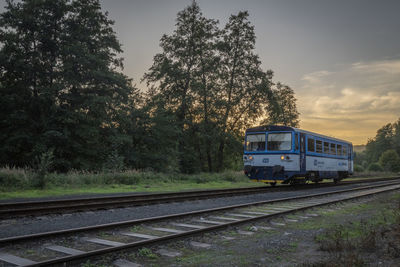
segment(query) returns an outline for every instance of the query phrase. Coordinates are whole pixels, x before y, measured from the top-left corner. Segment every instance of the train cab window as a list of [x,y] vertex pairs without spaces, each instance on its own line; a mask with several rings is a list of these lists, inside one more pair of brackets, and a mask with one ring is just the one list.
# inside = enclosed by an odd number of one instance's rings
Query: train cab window
[[328,154],[335,155],[336,155],[336,144],[331,143],[330,146],[330,153]]
[[246,151],[265,151],[265,134],[248,134],[246,138],[246,142],[245,147],[246,147]]
[[347,147],[345,144],[343,147],[343,156],[347,156]]
[[315,146],[314,139],[310,138],[308,138],[307,143],[308,143],[308,147],[307,147],[309,152],[315,152]]
[[284,151],[291,150],[292,146],[292,134],[290,133],[269,133],[268,136],[267,145],[267,149],[270,151]]
[[322,153],[322,141],[318,140],[316,140],[316,152],[318,153]]
[[337,147],[337,155],[342,156],[343,155],[342,150],[342,145],[338,144]]
[[324,152],[325,154],[329,154],[329,143],[328,142],[324,142]]

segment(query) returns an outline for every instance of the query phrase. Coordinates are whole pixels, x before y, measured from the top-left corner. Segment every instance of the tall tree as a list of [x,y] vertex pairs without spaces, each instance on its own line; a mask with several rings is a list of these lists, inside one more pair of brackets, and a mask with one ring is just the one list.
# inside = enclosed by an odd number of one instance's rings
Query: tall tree
[[256,121],[256,119],[263,115],[264,106],[271,100],[271,85],[272,71],[264,72],[261,67],[261,62],[258,56],[255,52],[255,43],[256,39],[254,28],[248,20],[248,12],[244,11],[230,17],[223,31],[223,39],[220,44],[220,77],[219,81],[221,88],[218,92],[218,107],[219,112],[218,125],[221,133],[219,138],[217,168],[220,171],[223,167],[225,146],[230,135],[237,136]]
[[71,140],[68,146],[63,149],[63,153],[73,164],[74,168],[89,168],[93,166],[100,168],[99,163],[106,159],[112,150],[118,149],[128,138],[121,135],[118,126],[117,118],[127,111],[125,107],[128,105],[130,95],[136,96],[137,92],[131,86],[131,81],[124,75],[116,70],[123,68],[122,59],[116,56],[122,52],[121,46],[112,28],[114,22],[107,17],[107,13],[102,12],[99,0],[86,0],[84,1],[71,1],[70,11],[65,22],[65,35],[63,39],[63,51],[61,56],[63,64],[62,72],[63,76],[63,93],[60,97],[60,106],[65,114],[60,122],[64,133]]
[[[155,56],[153,64],[149,71],[144,75],[144,79],[150,87],[152,86],[151,92],[154,97],[160,93],[167,101],[167,106],[173,110],[176,114],[177,125],[180,132],[179,143],[179,154],[182,171],[188,171],[193,165],[194,158],[190,157],[194,154],[191,141],[198,134],[193,129],[199,129],[199,123],[203,125],[200,128],[204,134],[210,127],[210,115],[212,112],[212,106],[210,103],[214,98],[212,76],[214,70],[216,60],[213,49],[217,30],[217,21],[205,18],[202,14],[197,2],[193,1],[191,5],[178,13],[176,21],[176,28],[172,35],[165,35],[161,38],[160,45],[163,51]],[[209,167],[211,170],[211,152],[207,148],[207,154]]]
[[6,0],[6,11],[0,15],[0,75],[3,86],[0,99],[2,109],[0,121],[1,125],[0,141],[3,144],[0,149],[0,159],[2,164],[22,166],[30,163],[36,155],[41,153],[46,149],[43,142],[44,136],[51,134],[48,130],[53,124],[52,116],[58,109],[56,104],[57,96],[61,89],[56,81],[60,79],[59,75],[60,36],[63,31],[63,23],[64,15],[67,11],[67,2],[63,0],[49,1],[27,1],[17,2]]
[[394,133],[393,138],[393,142],[394,148],[399,155],[400,155],[400,118],[396,121],[398,122],[393,123]]
[[[102,10],[98,0],[25,0],[17,2],[7,0],[6,10],[0,17],[0,55],[1,59],[0,66],[2,88],[1,99],[7,103],[3,114],[10,114],[1,118],[1,125],[4,132],[0,136],[0,140],[5,144],[1,150],[1,163],[21,166],[29,164],[36,156],[53,147],[56,158],[56,165],[59,170],[66,170],[70,168],[100,168],[110,153],[111,143],[120,143],[128,140],[117,122],[118,118],[127,114],[129,103],[133,101],[129,96],[137,94],[129,79],[118,71],[123,68],[121,59],[116,54],[123,52],[112,28],[113,23]],[[2,157],[11,153],[12,157]]]
[[368,162],[373,163],[373,162],[377,162],[382,153],[394,147],[393,142],[394,131],[393,127],[394,126],[390,123],[378,129],[376,136],[372,139],[368,140],[368,142],[366,146],[366,153]]
[[273,95],[274,101],[271,101],[267,106],[266,111],[268,118],[261,123],[266,124],[279,124],[287,126],[298,127],[299,125],[299,113],[297,110],[296,101],[297,101],[294,95],[294,91],[288,86],[278,82],[273,90]]

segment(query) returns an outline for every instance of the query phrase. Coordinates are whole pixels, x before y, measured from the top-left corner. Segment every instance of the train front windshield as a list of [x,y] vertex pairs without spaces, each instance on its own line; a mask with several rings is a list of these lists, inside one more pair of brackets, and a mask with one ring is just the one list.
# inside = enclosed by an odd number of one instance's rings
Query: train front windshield
[[246,151],[264,151],[265,149],[265,134],[248,134],[246,138],[246,143],[245,147]]
[[284,151],[291,150],[292,142],[292,137],[291,133],[268,133],[267,148],[267,150],[272,151]]

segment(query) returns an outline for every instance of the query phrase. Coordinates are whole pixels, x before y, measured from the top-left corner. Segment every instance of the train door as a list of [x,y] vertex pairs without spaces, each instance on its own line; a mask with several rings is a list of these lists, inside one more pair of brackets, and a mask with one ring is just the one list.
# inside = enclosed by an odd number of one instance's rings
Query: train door
[[305,145],[306,147],[305,140],[305,135],[304,133],[300,133],[300,170],[303,174],[304,173],[306,172],[306,162]]
[[353,170],[352,162],[353,152],[352,145],[349,145],[348,148],[348,170],[351,174]]

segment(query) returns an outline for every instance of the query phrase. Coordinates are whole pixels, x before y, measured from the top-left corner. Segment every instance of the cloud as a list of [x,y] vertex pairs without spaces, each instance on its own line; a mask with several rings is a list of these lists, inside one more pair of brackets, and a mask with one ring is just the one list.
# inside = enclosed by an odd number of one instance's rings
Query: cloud
[[359,62],[345,66],[339,71],[318,71],[304,75],[302,79],[303,84],[298,93],[298,104],[302,122],[302,128],[349,140],[357,144],[366,142],[368,138],[374,137],[377,129],[387,123],[396,121],[400,116],[400,60],[384,60],[386,61]]

